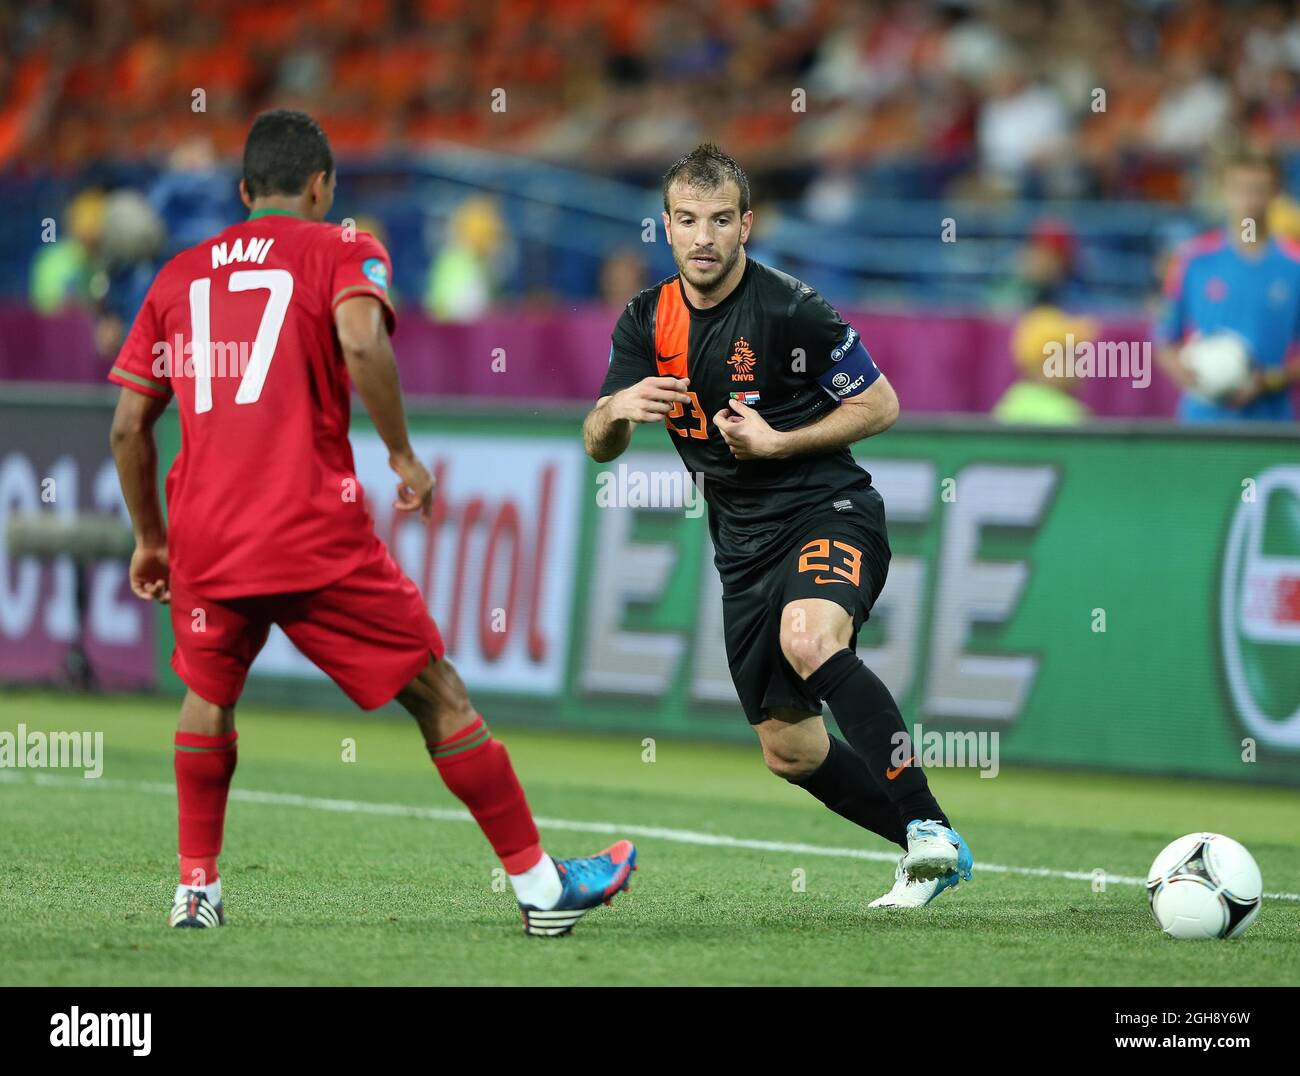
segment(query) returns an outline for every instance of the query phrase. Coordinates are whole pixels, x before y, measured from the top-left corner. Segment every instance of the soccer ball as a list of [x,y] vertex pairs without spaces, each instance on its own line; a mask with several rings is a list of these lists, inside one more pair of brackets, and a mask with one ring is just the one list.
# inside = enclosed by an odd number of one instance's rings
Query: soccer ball
[[1247,385],[1251,376],[1251,360],[1246,342],[1235,332],[1223,331],[1207,335],[1197,335],[1185,345],[1181,353],[1183,363],[1194,375],[1197,395],[1210,402],[1222,401]]
[[1259,914],[1262,898],[1262,877],[1256,862],[1244,846],[1232,839],[1216,833],[1202,832],[1180,837],[1161,851],[1153,863],[1147,877],[1147,891],[1152,914],[1163,931],[1171,937],[1184,940],[1240,937]]

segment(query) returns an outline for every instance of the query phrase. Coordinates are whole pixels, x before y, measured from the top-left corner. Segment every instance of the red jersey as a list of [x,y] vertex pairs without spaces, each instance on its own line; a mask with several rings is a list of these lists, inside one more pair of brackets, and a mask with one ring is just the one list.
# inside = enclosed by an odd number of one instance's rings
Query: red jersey
[[218,599],[316,589],[338,580],[361,564],[374,547],[374,530],[356,474],[349,440],[350,382],[332,321],[334,307],[349,296],[372,295],[383,304],[390,332],[396,323],[388,293],[391,265],[384,247],[367,233],[346,232],[340,226],[309,222],[281,210],[259,210],[244,221],[177,255],[158,273],[108,379],[145,395],[176,398],[180,413],[181,449],[166,479],[171,571],[197,594]]

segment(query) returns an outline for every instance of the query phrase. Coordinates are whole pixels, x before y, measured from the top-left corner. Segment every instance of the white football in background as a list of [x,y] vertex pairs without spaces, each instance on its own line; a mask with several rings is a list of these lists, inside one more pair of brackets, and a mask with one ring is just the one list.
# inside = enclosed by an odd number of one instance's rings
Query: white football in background
[[1248,346],[1242,337],[1232,331],[1223,331],[1210,334],[1194,336],[1183,348],[1181,354],[1184,364],[1194,374],[1196,381],[1196,394],[1211,402],[1220,402],[1248,384],[1251,376],[1251,362]]

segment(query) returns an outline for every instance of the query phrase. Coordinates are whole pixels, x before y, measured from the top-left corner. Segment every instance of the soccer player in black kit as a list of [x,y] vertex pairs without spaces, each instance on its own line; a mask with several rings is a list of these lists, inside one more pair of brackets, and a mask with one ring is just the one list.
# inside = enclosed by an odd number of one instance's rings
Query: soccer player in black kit
[[[882,500],[847,446],[890,428],[899,413],[896,395],[852,328],[811,287],[748,258],[743,248],[752,224],[748,179],[736,161],[713,145],[702,145],[674,165],[663,179],[664,224],[679,273],[632,298],[614,328],[607,376],[583,428],[585,449],[596,462],[611,461],[627,449],[635,424],[661,422],[706,498],[717,569],[722,581],[726,649],[731,675],[771,772],[809,791],[833,811],[903,847],[892,890],[871,906],[919,907],[972,874],[971,852],[936,802],[917,758],[907,749],[907,729],[890,691],[855,654],[858,633],[885,583],[890,555]],[[848,743],[829,735],[820,715],[824,699]]]

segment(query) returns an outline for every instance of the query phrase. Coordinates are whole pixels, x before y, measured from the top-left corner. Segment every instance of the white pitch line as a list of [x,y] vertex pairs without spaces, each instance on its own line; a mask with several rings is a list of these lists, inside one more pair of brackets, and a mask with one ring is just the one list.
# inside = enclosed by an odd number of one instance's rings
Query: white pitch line
[[[899,853],[744,838],[669,828],[536,817],[538,828],[608,835],[631,836],[705,846],[895,863]],[[234,788],[228,797],[233,801],[295,807],[336,812],[425,819],[435,821],[474,822],[467,810],[316,797]],[[100,787],[174,796],[176,787],[170,783],[129,781],[111,778],[90,779],[44,773],[24,775],[14,770],[0,770],[0,781],[31,783],[40,786],[71,787]],[[977,861],[974,868],[983,872],[1093,882],[1093,872],[1015,866]],[[1105,883],[1145,887],[1145,878],[1104,873]],[[1300,893],[1275,892],[1263,894],[1267,899],[1300,902]]]

